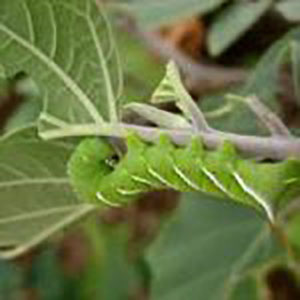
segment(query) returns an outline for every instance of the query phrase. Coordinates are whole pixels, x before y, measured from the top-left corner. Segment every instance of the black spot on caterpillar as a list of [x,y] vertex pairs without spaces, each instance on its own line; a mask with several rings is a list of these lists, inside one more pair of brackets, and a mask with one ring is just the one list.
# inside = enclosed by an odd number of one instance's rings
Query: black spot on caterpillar
[[87,201],[97,203],[103,203],[110,206],[119,206],[130,202],[142,193],[157,189],[171,188],[182,192],[191,191],[203,192],[224,198],[228,198],[263,210],[271,221],[274,217],[274,210],[281,202],[290,200],[299,190],[300,161],[292,159],[275,163],[259,163],[244,159],[238,155],[234,146],[227,141],[219,148],[213,151],[205,149],[199,138],[194,138],[184,147],[176,147],[167,136],[162,135],[155,144],[144,143],[136,134],[131,134],[126,139],[128,150],[125,156],[117,162],[112,163],[115,154],[113,149],[106,141],[95,138],[84,139],[77,148],[70,159],[68,168],[71,182],[79,195]]

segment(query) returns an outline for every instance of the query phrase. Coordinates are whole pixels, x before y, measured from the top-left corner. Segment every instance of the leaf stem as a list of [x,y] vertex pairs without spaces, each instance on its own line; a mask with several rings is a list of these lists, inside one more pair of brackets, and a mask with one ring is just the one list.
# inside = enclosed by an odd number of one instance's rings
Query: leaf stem
[[210,111],[206,111],[203,113],[206,119],[215,119],[220,118],[232,112],[234,108],[234,107],[233,103],[229,102],[220,107]]

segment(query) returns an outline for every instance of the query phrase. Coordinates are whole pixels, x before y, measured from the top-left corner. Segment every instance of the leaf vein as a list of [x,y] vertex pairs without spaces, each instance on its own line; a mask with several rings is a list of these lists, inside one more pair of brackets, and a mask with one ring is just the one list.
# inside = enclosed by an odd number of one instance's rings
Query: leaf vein
[[10,29],[6,26],[0,22],[0,31],[6,34],[26,49],[53,71],[58,77],[66,86],[77,99],[85,108],[97,123],[103,122],[102,118],[99,114],[97,110],[91,101],[87,96],[75,82],[57,65],[51,60],[42,52],[38,49],[34,47],[27,41],[22,37],[15,33]]
[[57,48],[57,30],[55,16],[53,9],[53,7],[49,4],[51,3],[46,3],[47,7],[48,7],[50,19],[50,23],[52,30],[52,39],[51,48],[49,54],[50,58],[53,59],[54,59],[56,54]]
[[99,40],[99,38],[92,20],[90,16],[88,16],[87,19],[88,26],[94,41],[95,46],[99,62],[103,75],[106,90],[107,94],[108,104],[109,109],[110,121],[117,121],[117,114],[115,104],[115,96],[112,88],[110,75],[106,62],[101,44]]
[[4,181],[0,182],[0,188],[6,188],[15,186],[30,185],[41,185],[45,184],[58,185],[69,184],[69,179],[65,177],[60,178],[52,177],[47,177],[43,178],[39,178],[21,179],[16,180]]
[[28,28],[29,40],[32,44],[35,44],[35,36],[33,22],[32,16],[30,10],[26,1],[22,1],[22,8],[24,12],[26,18],[27,28]]
[[10,173],[15,175],[16,177],[27,178],[28,178],[27,174],[23,172],[22,171],[15,168],[11,165],[9,165],[3,162],[4,163],[0,163],[0,169],[3,169]]
[[50,208],[39,210],[34,212],[26,213],[14,216],[4,218],[0,219],[0,224],[5,224],[9,223],[22,221],[30,219],[31,220],[35,218],[37,218],[46,217],[50,215],[62,213],[74,210],[76,206],[80,207],[82,205],[80,204],[75,204],[77,205],[73,205]]

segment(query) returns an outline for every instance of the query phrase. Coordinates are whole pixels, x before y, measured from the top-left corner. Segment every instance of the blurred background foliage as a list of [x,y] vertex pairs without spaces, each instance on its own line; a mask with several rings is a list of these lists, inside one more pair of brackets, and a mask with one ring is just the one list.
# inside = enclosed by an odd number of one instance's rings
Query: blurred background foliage
[[[298,269],[290,260],[290,255],[270,233],[262,217],[247,209],[215,200],[201,194],[180,194],[170,191],[161,191],[146,195],[130,208],[116,209],[87,218],[79,224],[56,235],[47,242],[13,262],[0,261],[0,300],[101,299],[109,300],[184,299],[219,299],[242,300],[269,299],[273,300],[300,299],[300,289],[296,276]],[[237,0],[142,0],[120,1],[106,0],[111,17],[124,76],[124,88],[120,101],[124,104],[132,102],[149,102],[151,94],[163,76],[165,62],[171,58],[177,61],[183,72],[185,83],[196,102],[207,114],[209,122],[216,128],[237,133],[265,134],[247,107],[224,96],[228,93],[243,95],[255,94],[278,113],[289,127],[296,132],[299,126],[300,84],[299,78],[300,44],[300,6],[298,0]],[[0,80],[1,101],[0,124],[4,133],[36,120],[41,109],[35,83],[22,75],[7,82]],[[299,218],[294,211],[288,230],[295,249],[299,249]],[[128,121],[138,123],[144,122],[133,114],[125,112],[123,117]],[[160,104],[165,110],[177,111],[172,103]],[[184,68],[187,61],[192,67]],[[0,67],[0,78],[4,77]]]

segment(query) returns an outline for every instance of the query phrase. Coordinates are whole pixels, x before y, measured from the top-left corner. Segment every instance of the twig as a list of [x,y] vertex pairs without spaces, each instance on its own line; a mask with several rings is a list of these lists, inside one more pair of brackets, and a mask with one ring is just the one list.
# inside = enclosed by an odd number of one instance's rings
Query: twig
[[260,101],[258,99],[256,96],[242,97],[229,94],[227,98],[239,100],[243,101],[255,114],[258,118],[270,132],[273,136],[292,137],[288,129],[285,125],[275,113],[273,112],[265,105]]
[[191,125],[183,116],[168,112],[150,105],[138,103],[131,103],[127,105],[122,108],[127,109],[136,113],[141,116],[145,119],[163,128],[191,128]]
[[207,119],[214,119],[222,117],[232,112],[234,108],[233,103],[229,103],[231,102],[225,104],[219,108],[210,111],[206,111],[205,110],[204,115],[206,118]]
[[256,157],[262,157],[279,160],[285,159],[289,157],[300,157],[300,139],[296,138],[272,137],[261,137],[241,135],[230,133],[225,133],[215,130],[211,132],[196,132],[191,129],[162,129],[121,123],[115,124],[103,123],[99,125],[95,124],[74,125],[60,129],[56,129],[45,131],[40,133],[40,136],[45,139],[51,139],[76,136],[87,136],[91,135],[102,136],[112,136],[121,138],[125,138],[129,132],[135,131],[138,134],[146,141],[153,142],[162,134],[166,134],[172,139],[175,144],[182,145],[186,145],[193,136],[199,136],[208,148],[215,148],[221,145],[226,140],[232,142],[240,152]]

